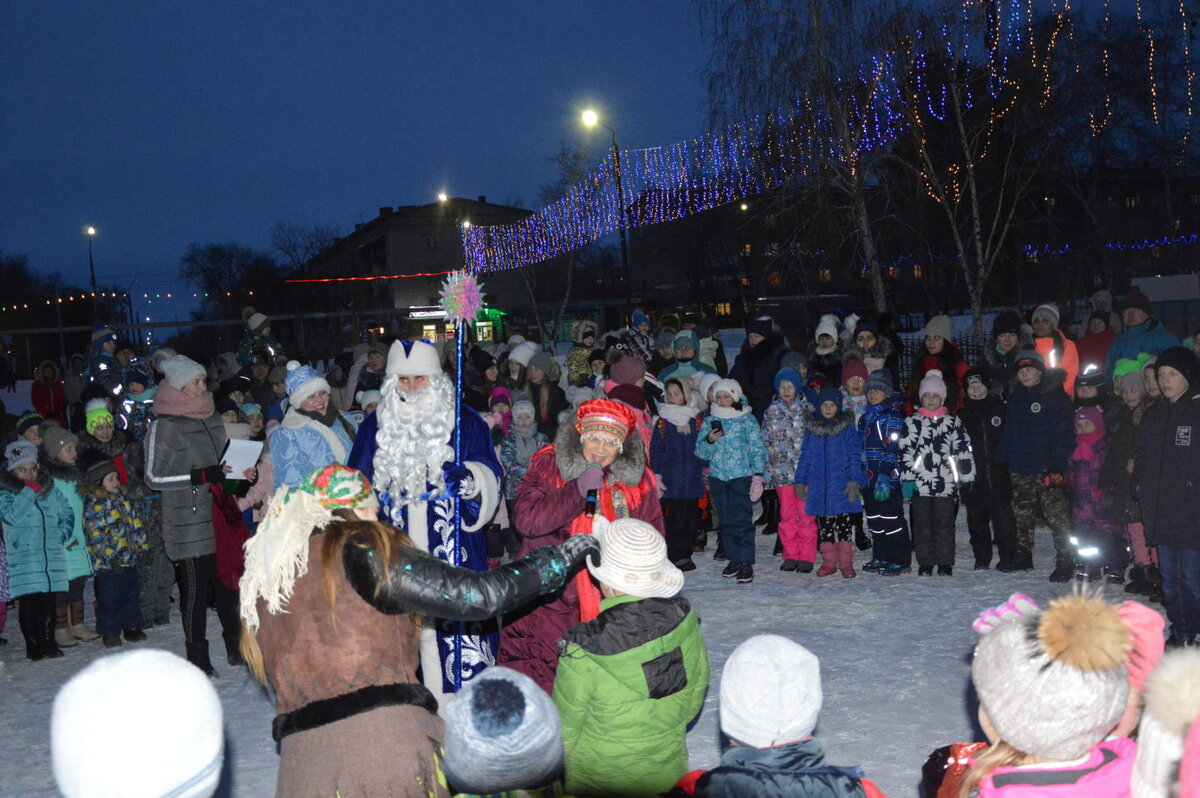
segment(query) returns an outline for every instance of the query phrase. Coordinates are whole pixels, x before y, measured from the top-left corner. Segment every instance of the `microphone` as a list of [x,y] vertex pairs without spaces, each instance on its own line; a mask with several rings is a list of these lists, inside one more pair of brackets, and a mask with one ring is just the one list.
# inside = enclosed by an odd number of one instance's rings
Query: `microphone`
[[598,490],[592,489],[587,491],[585,502],[586,502],[585,515],[589,518],[594,517],[596,511],[598,498]]

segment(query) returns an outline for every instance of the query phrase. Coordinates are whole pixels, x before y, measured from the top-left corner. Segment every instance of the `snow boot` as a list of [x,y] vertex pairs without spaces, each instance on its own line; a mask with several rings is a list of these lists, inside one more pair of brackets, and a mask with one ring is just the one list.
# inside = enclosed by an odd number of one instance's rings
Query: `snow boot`
[[206,639],[185,644],[187,660],[204,672],[206,676],[215,679],[218,675],[210,661],[208,642]]
[[953,567],[948,565],[937,565],[937,575],[942,576],[953,576]]
[[684,572],[691,571],[696,569],[696,565],[690,557],[686,557],[674,562],[674,564],[679,570]]
[[84,606],[82,601],[71,603],[68,608],[70,620],[70,634],[78,640],[86,642],[98,639],[101,636],[93,629],[84,624]]
[[836,544],[839,568],[842,576],[847,579],[854,578],[857,576],[856,572],[853,566],[854,548],[854,543],[851,541],[841,541]]
[[66,648],[78,645],[79,641],[70,631],[70,623],[68,611],[68,607],[56,607],[55,612],[53,642],[60,648]]
[[817,577],[825,577],[834,574],[838,569],[838,558],[836,549],[834,543],[819,543],[819,549],[822,559],[822,563],[817,572]]
[[729,562],[722,571],[721,576],[726,578],[730,578],[736,576],[739,569],[739,565],[733,562]]
[[921,565],[918,570],[918,576],[932,576],[934,571],[933,566]]
[[910,566],[898,563],[886,563],[878,571],[879,575],[884,576],[898,576],[905,573],[909,573],[911,570]]
[[1155,565],[1145,566],[1145,586],[1141,594],[1153,600],[1152,596],[1162,594],[1162,581],[1160,569]]
[[784,559],[782,564],[779,570],[785,572],[795,572],[799,566],[799,561],[791,559]]
[[780,518],[780,511],[778,499],[775,490],[764,490],[761,500],[763,511],[759,520],[765,525],[760,534],[764,535],[777,535]]
[[1125,585],[1124,592],[1134,594],[1141,594],[1146,588],[1146,566],[1134,564],[1130,569],[1127,583]]
[[700,553],[706,550],[708,534],[704,529],[697,532],[692,545],[692,551],[695,553]]
[[861,570],[868,572],[879,572],[881,569],[888,564],[884,561],[876,559],[873,559],[862,566]]
[[1056,561],[1056,566],[1048,580],[1053,583],[1064,583],[1072,581],[1075,575],[1075,568],[1072,560],[1059,557]]
[[240,652],[240,642],[241,634],[240,629],[229,633],[223,634],[223,638],[227,655],[227,660],[228,664],[235,667],[239,667],[245,664],[244,660]]
[[748,563],[743,563],[738,568],[736,575],[736,583],[740,585],[745,584],[749,584],[753,582],[753,566]]
[[132,628],[123,630],[124,639],[128,642],[144,642],[147,638],[146,633],[140,628]]
[[814,563],[810,561],[802,560],[797,563],[796,571],[799,573],[811,573],[814,567]]
[[105,636],[101,639],[105,648],[110,649],[117,648],[122,646],[122,639],[118,636]]

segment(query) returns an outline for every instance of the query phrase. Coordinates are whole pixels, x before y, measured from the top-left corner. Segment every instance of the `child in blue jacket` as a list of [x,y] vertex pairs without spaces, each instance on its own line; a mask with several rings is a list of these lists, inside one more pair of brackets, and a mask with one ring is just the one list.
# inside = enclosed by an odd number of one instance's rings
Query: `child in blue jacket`
[[900,476],[902,471],[900,443],[905,434],[901,395],[894,391],[891,372],[880,368],[869,375],[866,391],[868,404],[859,421],[858,428],[863,437],[867,479],[863,499],[867,527],[873,542],[872,559],[863,568],[889,577],[909,572],[911,564],[911,542],[908,524],[905,518]]
[[798,498],[806,503],[806,511],[817,518],[819,547],[823,562],[816,572],[818,577],[828,576],[840,569],[844,578],[856,577],[853,565],[854,514],[861,514],[860,488],[865,482],[863,463],[863,438],[855,425],[853,411],[841,410],[841,394],[835,386],[827,385],[817,394],[816,409],[807,422],[805,439],[795,477],[795,491]]
[[661,499],[669,558],[680,570],[689,571],[696,567],[691,557],[693,543],[699,523],[699,502],[704,493],[703,463],[696,454],[696,442],[703,422],[694,405],[689,402],[687,390],[680,379],[672,378],[665,383],[665,401],[658,406],[658,415],[652,424],[649,455],[651,468],[665,486]]
[[742,388],[736,380],[722,379],[713,384],[714,403],[700,430],[695,447],[695,455],[709,462],[709,486],[714,508],[719,520],[721,541],[729,562],[721,574],[728,578],[736,577],[738,585],[752,583],[755,558],[752,504],[760,499],[764,488],[763,474],[766,464],[766,454],[759,426],[748,405],[742,401]]

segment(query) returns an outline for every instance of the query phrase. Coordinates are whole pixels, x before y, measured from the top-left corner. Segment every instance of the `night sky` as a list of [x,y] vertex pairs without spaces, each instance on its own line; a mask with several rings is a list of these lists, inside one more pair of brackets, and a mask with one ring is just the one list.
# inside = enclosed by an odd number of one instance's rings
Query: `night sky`
[[612,0],[608,2],[289,2],[251,3],[6,2],[0,8],[0,251],[27,255],[33,268],[87,285],[87,223],[100,229],[94,248],[99,283],[127,288],[136,277],[134,293],[180,291],[176,268],[187,244],[233,241],[265,249],[272,223],[333,224],[344,233],[385,206],[432,202],[439,191],[534,207],[539,187],[555,177],[549,158],[566,137],[590,141],[598,162],[608,135],[581,131],[577,115],[591,104],[616,128],[623,148],[658,146],[701,134],[706,124],[703,72],[708,54],[691,0]]

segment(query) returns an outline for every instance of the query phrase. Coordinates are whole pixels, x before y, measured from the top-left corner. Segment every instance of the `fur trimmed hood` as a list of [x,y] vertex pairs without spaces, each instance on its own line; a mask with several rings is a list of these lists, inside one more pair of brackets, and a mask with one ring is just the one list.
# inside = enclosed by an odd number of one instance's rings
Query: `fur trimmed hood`
[[570,329],[571,340],[578,345],[582,345],[582,340],[589,331],[595,339],[599,334],[598,323],[589,319],[583,319],[572,322]]
[[[580,436],[573,423],[564,423],[559,426],[554,441],[555,460],[560,477],[565,481],[569,481],[581,475],[586,467]],[[629,486],[637,486],[642,480],[646,470],[646,461],[645,448],[637,431],[633,429],[610,468],[611,474],[617,481]]]
[[853,412],[843,410],[831,419],[810,415],[805,421],[805,426],[808,434],[820,437],[836,437],[849,427],[854,425],[855,421]]
[[876,344],[868,349],[864,349],[852,340],[846,343],[842,351],[843,361],[854,358],[864,361],[868,358],[886,360],[891,357],[894,352],[894,346],[891,340],[880,335],[876,335]]
[[84,475],[77,465],[68,465],[51,459],[41,452],[38,460],[39,470],[39,482],[44,481],[48,482],[50,478],[58,479],[66,482],[81,483]]

